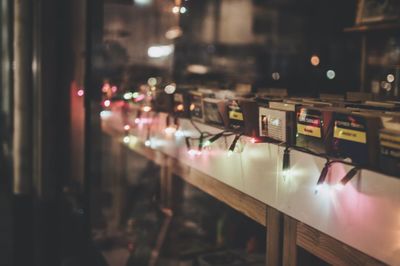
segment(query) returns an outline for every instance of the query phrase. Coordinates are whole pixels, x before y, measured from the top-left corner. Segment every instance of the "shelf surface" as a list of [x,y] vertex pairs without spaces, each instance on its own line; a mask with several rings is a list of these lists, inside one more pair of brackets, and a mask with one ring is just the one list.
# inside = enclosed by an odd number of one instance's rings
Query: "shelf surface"
[[[400,265],[400,179],[365,170],[344,187],[339,188],[335,186],[350,167],[339,164],[332,165],[325,185],[316,188],[316,182],[325,163],[325,159],[296,151],[291,151],[291,169],[289,177],[283,178],[281,171],[283,148],[273,144],[261,143],[251,143],[250,139],[243,137],[240,141],[243,148],[242,152],[227,156],[227,145],[232,142],[232,138],[222,139],[198,156],[188,156],[183,135],[194,136],[198,134],[188,120],[180,120],[180,135],[168,134],[164,132],[166,114],[158,114],[150,124],[137,126],[131,130],[131,139],[127,145],[146,157],[164,164],[166,155],[169,159],[169,163],[173,165],[174,171],[186,181],[204,190],[249,216],[262,224],[266,206],[271,207],[325,235],[388,264]],[[103,128],[108,129],[123,126],[116,115],[103,120]],[[219,133],[220,129],[198,123],[197,126],[212,133]],[[146,140],[150,140],[149,148],[142,145]],[[254,209],[246,209],[247,204],[255,205]],[[148,139],[148,129],[150,129],[150,139]],[[123,136],[120,130],[121,142]],[[225,197],[226,192],[231,196]]]

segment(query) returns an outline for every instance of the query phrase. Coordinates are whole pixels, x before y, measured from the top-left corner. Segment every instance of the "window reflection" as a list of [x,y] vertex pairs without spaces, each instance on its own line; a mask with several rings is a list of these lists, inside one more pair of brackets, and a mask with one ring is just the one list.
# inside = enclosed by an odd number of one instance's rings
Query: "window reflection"
[[[321,92],[343,93],[347,91],[356,91],[361,89],[361,39],[359,35],[345,32],[345,28],[354,26],[356,17],[356,1],[340,0],[336,1],[320,0],[207,0],[200,1],[188,0],[165,1],[144,0],[108,0],[104,6],[104,29],[102,59],[104,77],[123,90],[128,90],[147,82],[149,77],[160,77],[162,84],[206,84],[231,89],[238,83],[252,84],[256,88],[287,88],[291,94],[317,94]],[[381,61],[387,58],[397,61],[400,55],[392,56],[399,48],[398,43],[388,42],[387,46],[393,45],[392,54],[381,55],[387,47],[373,48],[367,58],[367,62],[374,61],[374,53]],[[388,74],[396,75],[396,69],[384,70],[381,77],[363,82],[367,90],[372,90],[375,83],[380,87],[379,82],[385,81]]]

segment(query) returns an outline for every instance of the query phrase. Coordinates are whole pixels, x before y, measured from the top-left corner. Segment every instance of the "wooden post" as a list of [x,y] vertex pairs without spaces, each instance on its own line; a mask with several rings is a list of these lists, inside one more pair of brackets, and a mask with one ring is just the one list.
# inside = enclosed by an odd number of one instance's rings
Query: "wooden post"
[[284,221],[283,242],[283,261],[282,265],[287,266],[293,266],[297,265],[297,246],[296,242],[297,230],[297,221],[294,219],[286,215],[284,215]]
[[277,210],[271,207],[268,207],[267,211],[266,224],[267,238],[266,249],[266,265],[271,266],[277,266],[282,265],[282,232],[283,234],[282,225],[282,214]]

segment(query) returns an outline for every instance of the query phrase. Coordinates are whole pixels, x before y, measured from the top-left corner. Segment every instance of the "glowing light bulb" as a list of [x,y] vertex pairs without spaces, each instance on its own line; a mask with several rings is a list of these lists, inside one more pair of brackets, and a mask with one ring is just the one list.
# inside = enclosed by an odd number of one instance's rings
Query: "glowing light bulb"
[[172,94],[174,93],[176,89],[176,84],[174,83],[172,83],[168,85],[164,88],[164,91],[168,94]]
[[138,92],[134,92],[133,94],[132,92],[132,98],[136,98],[139,97],[139,93]]
[[124,130],[126,131],[130,130],[130,125],[126,124],[125,126],[124,124]]
[[80,89],[77,91],[77,95],[80,97],[82,97],[84,94],[84,90],[82,89]]
[[168,127],[164,129],[165,133],[171,135],[175,133],[176,132],[176,128],[174,127]]
[[190,109],[192,112],[195,108],[195,105],[193,104],[190,105]]
[[130,141],[130,137],[128,136],[126,136],[123,138],[123,142],[126,144],[128,144]]
[[317,186],[316,184],[315,191],[314,189],[315,194],[318,194],[322,187],[322,184],[318,184]]
[[112,114],[112,112],[110,111],[104,110],[100,112],[100,116],[102,119],[109,118]]
[[104,102],[104,106],[107,107],[109,107],[111,105],[111,101],[109,100],[105,100]]
[[153,77],[150,77],[148,80],[148,85],[153,86],[155,86],[157,83],[157,78]]
[[123,97],[125,100],[129,100],[132,99],[133,95],[133,93],[132,92],[128,92],[124,94]]
[[146,140],[145,142],[145,146],[148,147],[152,146],[151,145],[151,141],[150,140]]
[[342,191],[344,187],[344,183],[343,185],[340,181],[339,183],[335,184],[334,188],[337,190],[341,191],[341,189]]
[[183,14],[187,12],[187,8],[185,7],[181,7],[180,9],[180,13]]
[[145,106],[141,109],[145,112],[150,112],[152,108],[149,106]]
[[285,179],[290,177],[291,175],[291,170],[289,169],[285,170],[283,170],[282,175],[284,179],[285,177]]
[[109,83],[105,83],[102,88],[102,92],[105,93],[107,93],[110,88],[111,88]]
[[180,130],[178,130],[175,132],[175,136],[178,137],[183,137],[184,136],[184,132]]
[[256,143],[257,141],[257,139],[255,138],[251,138],[250,141],[252,143]]
[[396,77],[392,74],[388,74],[390,75],[387,75],[387,81],[390,83],[394,82],[395,78]]
[[189,151],[188,149],[188,153],[190,156],[194,156],[198,154],[197,150],[191,149]]
[[179,6],[175,6],[172,8],[172,12],[175,14],[177,14],[181,11],[180,10]]
[[118,90],[116,86],[112,86],[111,89],[112,92],[114,93]]
[[207,146],[211,145],[211,141],[207,140],[203,145],[203,147],[207,147]]
[[179,106],[178,104],[176,108],[177,110],[178,111],[183,111],[184,109],[184,108],[183,104],[179,104]]

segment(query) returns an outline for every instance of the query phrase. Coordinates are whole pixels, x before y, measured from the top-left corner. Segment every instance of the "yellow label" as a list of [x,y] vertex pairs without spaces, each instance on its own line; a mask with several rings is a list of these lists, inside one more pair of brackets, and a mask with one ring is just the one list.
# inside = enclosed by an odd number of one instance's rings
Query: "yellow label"
[[229,118],[231,119],[243,121],[244,120],[243,115],[241,112],[231,111],[229,113]]
[[398,144],[386,141],[382,141],[381,139],[381,146],[387,147],[400,150],[400,145]]
[[387,140],[396,142],[400,142],[400,136],[396,136],[382,133],[380,135],[380,139],[383,140]]
[[297,131],[299,134],[321,138],[321,131],[320,127],[311,126],[309,125],[297,124]]
[[335,126],[334,129],[334,138],[342,139],[346,140],[365,144],[367,142],[366,133],[361,131],[354,130],[342,128]]

